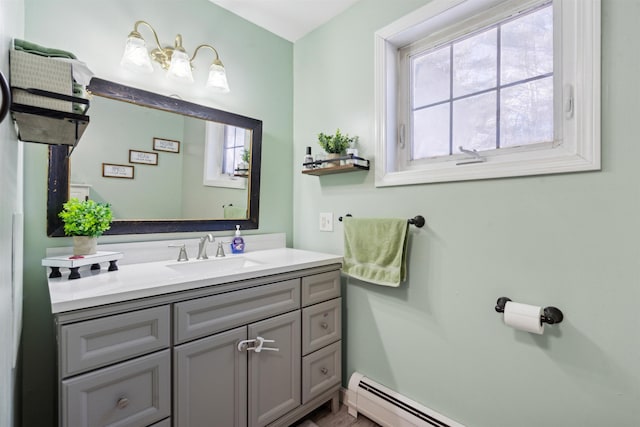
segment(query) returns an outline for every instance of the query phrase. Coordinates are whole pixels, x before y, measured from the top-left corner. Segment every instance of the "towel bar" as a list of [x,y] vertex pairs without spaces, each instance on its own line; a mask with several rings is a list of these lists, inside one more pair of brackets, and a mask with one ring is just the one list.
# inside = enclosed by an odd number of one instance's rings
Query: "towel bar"
[[[422,215],[418,215],[413,218],[408,219],[407,222],[412,225],[414,225],[419,228],[422,228],[425,224],[426,223],[425,219]],[[337,219],[341,222],[343,221],[343,217],[341,216]],[[352,215],[348,213],[344,216],[348,217],[352,217]]]

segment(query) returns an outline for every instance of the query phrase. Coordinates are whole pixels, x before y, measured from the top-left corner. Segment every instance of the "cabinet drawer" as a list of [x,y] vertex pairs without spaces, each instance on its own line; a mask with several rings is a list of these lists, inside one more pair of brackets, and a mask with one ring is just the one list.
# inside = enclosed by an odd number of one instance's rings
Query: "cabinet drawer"
[[171,427],[171,418],[167,418],[167,419],[161,421],[150,426],[151,427]]
[[313,352],[331,343],[341,339],[341,297],[321,303],[307,307],[302,310],[302,349],[303,355]]
[[153,308],[96,319],[63,326],[61,330],[61,369],[62,378],[67,376],[128,359],[129,358],[165,348],[170,345],[170,315],[169,306],[162,306]]
[[63,427],[96,427],[100,426],[137,427],[147,426],[170,416],[171,398],[170,367],[170,353],[169,349],[63,381],[62,386],[62,411]]
[[308,355],[303,357],[302,366],[302,403],[304,404],[328,389],[341,383],[341,341],[337,342]]
[[341,292],[340,287],[340,270],[309,276],[302,278],[302,307],[307,306],[338,297],[339,297]]
[[300,278],[252,288],[196,299],[175,304],[174,313],[176,321],[175,338],[176,343],[181,343],[196,338],[208,335],[300,308]]

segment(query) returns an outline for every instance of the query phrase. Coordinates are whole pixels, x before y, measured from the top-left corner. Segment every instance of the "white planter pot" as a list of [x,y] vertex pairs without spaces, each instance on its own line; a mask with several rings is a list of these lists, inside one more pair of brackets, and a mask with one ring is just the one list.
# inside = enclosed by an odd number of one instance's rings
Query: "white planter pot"
[[73,236],[73,244],[74,242],[73,251],[73,255],[91,255],[97,253],[97,237],[79,236]]

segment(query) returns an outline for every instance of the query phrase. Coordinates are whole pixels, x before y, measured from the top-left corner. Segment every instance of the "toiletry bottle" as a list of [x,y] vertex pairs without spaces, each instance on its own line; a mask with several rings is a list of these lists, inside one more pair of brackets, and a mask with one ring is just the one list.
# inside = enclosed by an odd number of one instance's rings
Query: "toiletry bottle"
[[231,246],[232,253],[243,253],[245,247],[244,240],[241,235],[240,230],[240,225],[236,225],[236,228],[235,237],[232,239]]
[[314,160],[313,156],[311,154],[311,147],[309,146],[307,147],[306,148],[306,155],[305,155],[303,163],[305,163],[304,167],[307,169],[313,169],[315,165],[313,164]]

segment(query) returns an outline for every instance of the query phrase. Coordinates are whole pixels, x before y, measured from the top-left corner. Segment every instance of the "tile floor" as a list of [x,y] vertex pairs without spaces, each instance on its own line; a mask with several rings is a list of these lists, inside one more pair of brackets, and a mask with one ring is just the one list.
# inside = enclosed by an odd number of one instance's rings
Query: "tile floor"
[[380,427],[380,425],[359,414],[357,419],[348,414],[348,407],[341,403],[340,405],[340,409],[336,415],[331,414],[330,405],[324,405],[308,415],[308,416],[294,424],[292,427],[348,427],[352,426],[361,427]]

